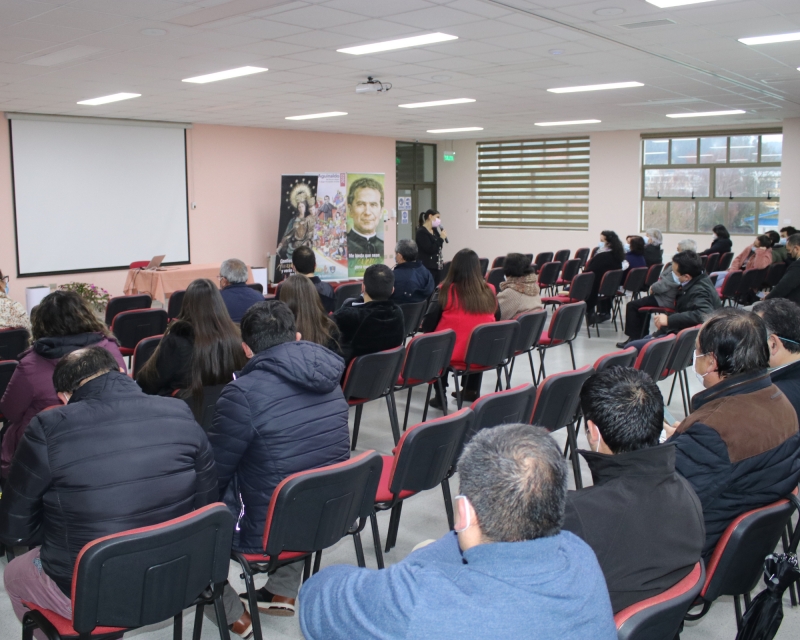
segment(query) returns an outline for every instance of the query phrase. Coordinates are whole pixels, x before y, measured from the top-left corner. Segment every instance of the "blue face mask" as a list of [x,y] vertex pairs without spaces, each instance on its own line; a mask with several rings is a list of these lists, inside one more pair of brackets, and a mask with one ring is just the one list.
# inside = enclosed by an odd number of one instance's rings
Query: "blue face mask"
[[606,247],[606,243],[601,241],[601,242],[598,243],[598,250],[601,250],[605,248]]
[[674,271],[671,273],[673,279],[676,284],[680,285],[682,284],[677,275]]
[[787,239],[782,237],[778,243],[779,246],[785,246],[787,241]]
[[7,281],[5,284],[4,290],[5,288],[5,294],[7,295],[9,292],[9,285]]
[[630,251],[630,244],[626,243],[625,242],[623,246],[626,253]]

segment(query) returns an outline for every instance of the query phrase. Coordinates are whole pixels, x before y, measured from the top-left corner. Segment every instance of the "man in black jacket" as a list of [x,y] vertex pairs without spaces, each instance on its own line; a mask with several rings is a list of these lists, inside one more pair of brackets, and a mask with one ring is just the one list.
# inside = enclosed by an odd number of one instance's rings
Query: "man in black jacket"
[[98,538],[130,529],[158,524],[216,501],[217,481],[212,452],[206,437],[186,404],[180,400],[145,395],[133,380],[120,371],[114,357],[105,349],[93,347],[72,352],[63,358],[55,368],[53,379],[62,406],[41,412],[29,424],[13,460],[0,505],[0,536],[6,545],[42,544],[37,548],[14,559],[4,571],[4,582],[16,615],[21,619],[25,611],[22,600],[43,606],[71,620],[70,598],[73,569],[82,546]]
[[708,277],[703,271],[701,260],[694,251],[686,250],[675,254],[672,259],[673,280],[680,285],[675,300],[675,312],[670,314],[657,314],[653,320],[657,330],[650,336],[639,339],[645,329],[645,314],[638,311],[642,306],[654,306],[658,304],[654,296],[648,296],[635,303],[634,311],[626,313],[625,333],[629,336],[628,341],[616,344],[619,349],[633,346],[639,349],[650,340],[702,324],[709,314],[722,306],[719,295]]
[[788,256],[791,260],[783,276],[767,295],[765,299],[785,298],[795,303],[800,304],[800,258],[800,233],[795,233],[788,238],[786,244],[786,248]]
[[[292,264],[297,274],[307,277],[312,283],[317,291],[324,308],[327,313],[331,313],[334,311],[335,301],[334,289],[329,283],[322,281],[319,277],[314,275],[316,267],[316,260],[314,251],[310,247],[301,246],[294,250],[292,257]],[[280,300],[280,294],[283,283],[280,283],[277,288],[275,294],[276,299]]]
[[340,343],[343,355],[347,363],[356,357],[394,348],[402,345],[405,332],[405,324],[402,309],[389,299],[392,294],[394,286],[394,273],[387,265],[377,264],[365,269],[362,287],[363,302],[357,299],[351,299],[333,315],[340,332]]
[[677,449],[676,468],[692,485],[703,506],[706,534],[703,556],[707,561],[727,526],[741,514],[783,498],[796,488],[800,477],[800,437],[797,412],[787,398],[772,382],[768,371],[769,353],[766,324],[758,315],[739,309],[718,310],[703,326],[697,338],[694,369],[706,389],[692,397],[693,411],[684,421],[666,429]]
[[753,311],[763,319],[767,327],[770,356],[769,364],[771,369],[770,375],[773,383],[785,394],[800,417],[800,321],[800,306],[786,299],[772,299],[758,303],[753,307]]
[[594,486],[568,494],[564,528],[585,540],[594,550],[604,574],[615,613],[635,603],[664,592],[689,574],[699,560],[705,537],[702,507],[690,484],[675,471],[675,445],[658,445],[663,425],[663,399],[658,387],[648,375],[631,368],[614,367],[588,378],[581,391],[581,405],[586,421],[586,432],[591,451],[579,451],[591,469]]
[[418,249],[416,243],[412,240],[405,239],[399,241],[396,246],[396,265],[394,269],[394,290],[390,299],[398,304],[423,302],[428,299],[434,291],[435,286],[433,278],[430,272],[418,259]]
[[[254,306],[245,315],[241,324],[243,347],[250,361],[222,391],[208,437],[214,452],[221,496],[238,519],[233,548],[242,553],[263,553],[262,539],[273,490],[290,474],[349,460],[348,406],[339,383],[345,366],[342,358],[322,346],[302,340],[289,307],[281,301],[265,301]],[[294,615],[296,594],[300,586],[303,562],[283,566],[270,576],[267,586],[258,590],[259,611],[274,615]],[[238,619],[246,612],[234,590],[227,586],[223,597],[228,623]]]

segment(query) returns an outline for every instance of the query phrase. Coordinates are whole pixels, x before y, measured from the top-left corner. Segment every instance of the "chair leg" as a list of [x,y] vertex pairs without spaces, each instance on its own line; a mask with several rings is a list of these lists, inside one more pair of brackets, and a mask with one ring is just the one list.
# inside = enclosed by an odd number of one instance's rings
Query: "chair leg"
[[303,571],[302,582],[305,583],[311,575],[312,558],[311,554],[305,557],[303,564],[304,564]]
[[322,553],[322,549],[316,552],[312,571],[312,575],[313,575],[319,572],[320,568]]
[[583,489],[577,442],[577,439],[574,422],[567,425],[568,434],[568,438],[571,450],[570,455],[572,463],[576,489]]
[[[511,378],[511,374],[507,366],[508,365],[503,365],[503,369],[505,373],[506,383],[506,389],[510,389]],[[512,368],[513,366],[513,359],[512,361]]]
[[689,385],[688,374],[686,370],[684,370],[683,373],[685,392],[686,390],[685,407],[686,416],[688,416],[691,410],[691,397],[689,391]]
[[[223,602],[222,590],[220,588],[219,592],[215,594],[214,603],[216,618],[221,640],[230,640],[230,636]],[[262,636],[259,616],[257,606],[253,609],[253,604],[255,600],[255,592],[252,591],[253,596],[249,599],[251,606],[251,611],[255,611],[255,614],[252,616],[253,636],[255,640],[262,640]]]
[[370,519],[373,538],[373,543],[377,561],[378,569],[384,569],[384,565],[383,554],[382,555],[380,536],[377,521],[377,514],[373,511],[370,515]]
[[742,611],[740,599],[738,595],[733,596],[734,602],[737,631],[741,630],[742,616]]
[[532,350],[528,351],[529,362],[531,370],[533,383],[535,387],[538,386],[537,382],[537,376],[535,371],[534,364],[532,356]]
[[[429,384],[427,390],[424,405],[423,411],[422,422],[426,422],[429,406],[431,393],[433,388],[433,384]],[[411,389],[409,389],[409,394],[408,401],[410,405]],[[406,429],[405,424],[404,426],[404,432]]]
[[454,515],[451,494],[449,483],[449,478],[445,477],[441,484],[445,506],[449,529],[452,531],[454,528]]
[[678,372],[679,381],[681,394],[682,404],[684,411],[685,416],[689,416],[687,398],[687,393],[688,389],[685,388],[684,379],[682,372]]
[[[413,387],[409,387],[408,392],[406,405],[404,417],[403,432],[406,431],[412,395]],[[427,399],[426,402],[425,408],[424,410],[423,421],[424,423],[427,412]]]
[[[545,358],[545,349],[539,347],[540,365],[539,375],[538,373],[537,381],[543,380],[546,376],[545,366],[544,362]],[[538,381],[537,384],[538,387]]]
[[174,616],[173,621],[173,640],[182,640],[182,626],[183,618],[182,612]]
[[[789,553],[789,537],[791,534],[791,517],[782,533],[782,537],[783,553]],[[792,607],[797,606],[797,596],[795,588],[796,583],[792,583],[789,587],[790,598]],[[800,522],[799,520],[798,526],[800,526]]]
[[33,640],[33,633],[36,626],[34,622],[30,620],[23,621],[22,630],[22,640]]
[[[246,590],[248,597],[249,610],[251,614],[253,628],[254,640],[263,640],[260,619],[258,613],[258,604],[252,571],[248,563],[242,559],[239,561],[243,571],[240,577],[244,578]],[[221,617],[224,622],[225,619],[224,608],[223,608]],[[220,606],[222,606],[222,597],[220,592],[219,601]],[[218,611],[217,616],[219,621],[220,615]],[[215,599],[215,610],[217,606],[217,602]],[[227,631],[227,622],[224,627]]]
[[390,423],[394,440],[394,444],[397,445],[400,439],[399,426],[396,412],[396,408],[394,405],[394,393],[392,392],[385,396],[389,415]]
[[357,562],[357,565],[362,568],[366,568],[365,556],[364,555],[363,547],[360,535],[360,532],[357,531],[353,534],[353,538]]
[[671,388],[667,402],[667,405],[671,404],[676,381],[679,374],[680,373],[676,371],[673,377]]
[[448,415],[448,408],[446,395],[444,387],[441,378],[437,378],[436,382],[440,395],[443,413],[445,416]]
[[200,640],[202,632],[202,628],[204,615],[203,616],[205,605],[199,604],[196,608],[195,613],[195,617],[193,631],[193,640]]
[[566,344],[568,344],[570,351],[571,358],[573,369],[574,371],[576,368],[576,364],[572,342],[571,340]]
[[397,536],[402,508],[403,502],[399,501],[392,509],[391,513],[389,531],[388,533],[385,551],[388,553],[396,544]]
[[456,394],[457,406],[458,410],[461,410],[463,402],[463,394],[459,384],[459,378],[458,374],[454,372],[454,382]]
[[363,403],[356,406],[353,434],[351,447],[351,451],[355,451],[357,443],[358,436],[361,418],[363,410]]

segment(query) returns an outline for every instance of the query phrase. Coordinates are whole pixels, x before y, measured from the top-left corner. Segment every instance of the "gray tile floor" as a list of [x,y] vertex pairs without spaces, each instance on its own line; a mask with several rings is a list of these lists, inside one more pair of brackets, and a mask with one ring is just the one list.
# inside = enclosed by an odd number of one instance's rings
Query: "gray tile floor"
[[[403,510],[396,547],[384,557],[387,565],[401,560],[422,540],[442,537],[448,530],[441,492],[432,490],[408,500]],[[685,640],[707,639],[712,640],[734,640],[736,633],[732,598],[720,598],[702,620],[687,625],[681,637]],[[390,454],[393,446],[385,402],[372,402],[365,407],[359,438],[359,451],[374,449],[383,454]],[[614,343],[625,337],[620,333],[615,333],[612,324],[601,325],[600,336],[587,339],[585,331],[575,343],[576,365],[593,364],[598,357],[615,349]],[[261,617],[265,639],[276,640],[303,638],[296,618]],[[0,640],[6,640],[21,637],[21,629],[0,584]],[[800,608],[790,608],[787,594],[784,609],[784,621],[777,636],[777,640],[788,640],[800,637]],[[356,564],[353,544],[349,539],[341,542],[323,554],[322,566],[341,563]],[[125,637],[143,640],[168,640],[172,638],[171,625],[164,623],[129,633]],[[546,356],[547,372],[552,373],[571,369],[568,347],[551,349]],[[424,394],[421,388],[414,395],[410,412],[409,425],[421,419]],[[377,568],[368,525],[363,537],[368,568]],[[526,363],[520,362],[514,371],[512,385],[530,381],[530,370]],[[680,394],[677,389],[669,409],[678,420],[683,416]],[[231,585],[243,592],[243,582],[232,564],[230,575]],[[214,627],[206,621],[201,638],[209,640],[219,637]],[[388,511],[378,515],[381,534],[385,539],[389,517]],[[186,614],[184,618],[184,637],[190,637],[193,616]],[[483,394],[493,390],[494,381],[487,375],[483,385]],[[690,374],[690,386],[693,394],[701,389],[699,382]],[[405,394],[398,398],[398,410],[401,415],[405,408]],[[553,435],[563,447],[566,433],[562,430]],[[661,386],[666,399],[671,381],[664,381]],[[591,479],[588,469],[583,465],[584,482]],[[579,434],[579,444],[586,446],[583,434]],[[458,485],[456,476],[451,484],[455,492]],[[6,566],[4,558],[0,563],[0,570]],[[761,585],[753,593],[761,591]]]

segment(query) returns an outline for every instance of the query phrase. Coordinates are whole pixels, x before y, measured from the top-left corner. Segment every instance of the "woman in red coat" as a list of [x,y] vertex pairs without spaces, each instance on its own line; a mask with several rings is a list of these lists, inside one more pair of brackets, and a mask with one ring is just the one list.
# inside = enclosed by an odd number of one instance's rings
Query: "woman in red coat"
[[[486,283],[481,275],[480,262],[477,253],[470,249],[463,249],[456,253],[452,261],[447,275],[442,283],[438,297],[442,308],[442,315],[436,330],[453,329],[457,335],[451,363],[459,367],[463,367],[469,339],[474,328],[478,325],[495,321],[497,305],[494,288]],[[478,398],[480,394],[481,374],[473,374],[466,377],[463,396],[464,400],[470,402]],[[443,404],[436,386],[436,396],[429,405],[435,408],[442,408]],[[443,377],[443,386],[447,387],[447,376]]]

